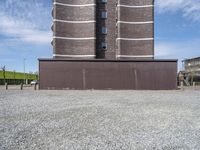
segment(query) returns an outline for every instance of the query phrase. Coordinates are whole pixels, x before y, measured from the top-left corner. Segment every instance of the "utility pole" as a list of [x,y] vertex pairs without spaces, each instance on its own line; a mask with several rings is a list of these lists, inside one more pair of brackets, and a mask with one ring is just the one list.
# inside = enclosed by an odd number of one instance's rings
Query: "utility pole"
[[24,57],[23,65],[24,63],[24,84],[26,84],[26,78],[25,71],[26,67],[25,69],[25,63],[26,59]]
[[16,85],[16,71],[14,69],[13,73],[14,77],[14,85]]

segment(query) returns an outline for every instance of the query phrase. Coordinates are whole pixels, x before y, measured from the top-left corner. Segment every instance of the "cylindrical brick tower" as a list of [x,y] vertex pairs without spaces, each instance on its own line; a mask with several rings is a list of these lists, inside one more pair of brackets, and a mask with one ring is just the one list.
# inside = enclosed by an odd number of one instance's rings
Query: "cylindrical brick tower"
[[154,57],[154,0],[118,0],[117,8],[118,12],[117,23],[118,28],[118,32],[117,45],[118,45],[117,52],[117,58],[120,59],[153,59]]
[[87,58],[95,58],[96,48],[96,18],[96,4],[95,0],[54,0],[53,3],[53,13],[52,11],[53,19],[53,40],[52,45],[53,43],[54,55],[53,53],[54,58],[82,58],[80,59]]

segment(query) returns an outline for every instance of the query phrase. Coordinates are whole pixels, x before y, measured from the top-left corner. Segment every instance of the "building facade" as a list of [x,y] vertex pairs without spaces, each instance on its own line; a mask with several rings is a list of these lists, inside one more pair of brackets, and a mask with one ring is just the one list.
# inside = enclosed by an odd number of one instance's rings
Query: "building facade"
[[184,70],[186,73],[192,73],[196,75],[200,76],[200,57],[196,57],[196,58],[187,59],[183,60]]
[[52,27],[53,33],[53,39],[52,43],[53,47],[53,59],[39,59],[39,74],[40,78],[39,85],[39,89],[133,89],[162,90],[177,89],[177,60],[154,60],[154,0],[54,0],[52,13],[53,19],[53,23]]
[[152,0],[81,0],[54,0],[53,5],[53,9],[52,13],[53,17],[53,27],[52,27],[54,35],[53,41],[54,53],[54,58],[69,58],[110,59],[153,59],[154,55],[154,17],[153,13],[154,7],[154,1]]
[[184,70],[179,73],[180,74],[184,77],[184,82],[185,80],[186,85],[192,85],[194,81],[195,82],[197,83],[195,84],[200,84],[200,57],[195,57],[197,58],[186,59],[182,61]]

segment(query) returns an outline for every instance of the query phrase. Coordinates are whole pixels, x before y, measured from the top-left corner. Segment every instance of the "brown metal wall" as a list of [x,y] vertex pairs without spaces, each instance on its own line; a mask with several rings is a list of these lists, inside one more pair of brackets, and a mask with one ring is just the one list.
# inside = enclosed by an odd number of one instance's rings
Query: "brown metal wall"
[[177,61],[115,61],[110,61],[98,60],[100,61],[84,60],[40,60],[39,67],[40,65],[40,89],[125,89],[148,90],[171,90],[177,88],[176,83],[177,65]]

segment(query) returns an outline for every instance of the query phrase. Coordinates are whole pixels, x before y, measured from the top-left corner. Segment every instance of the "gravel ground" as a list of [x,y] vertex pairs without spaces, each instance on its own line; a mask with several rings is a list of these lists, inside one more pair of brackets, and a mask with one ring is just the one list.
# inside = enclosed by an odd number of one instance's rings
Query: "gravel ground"
[[10,90],[6,91],[1,89],[0,92],[0,150],[35,149],[39,149],[43,150],[47,149],[54,150],[58,149],[75,150],[153,150],[200,150],[200,90],[158,91],[56,91]]

